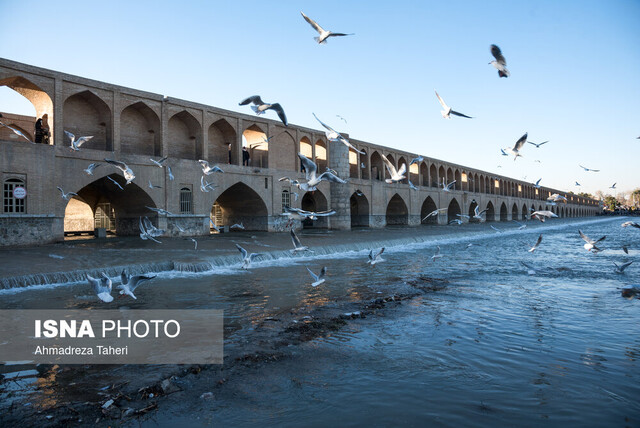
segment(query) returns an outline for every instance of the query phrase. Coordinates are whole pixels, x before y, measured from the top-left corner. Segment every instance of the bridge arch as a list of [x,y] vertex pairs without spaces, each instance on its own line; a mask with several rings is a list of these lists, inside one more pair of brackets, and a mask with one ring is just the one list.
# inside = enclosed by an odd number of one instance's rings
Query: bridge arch
[[348,152],[349,170],[349,178],[359,178],[360,163],[359,158],[359,154],[353,149],[349,148]]
[[486,206],[485,218],[487,222],[491,222],[495,221],[495,209],[493,203],[489,201]]
[[350,198],[350,209],[351,227],[369,227],[369,202],[364,194],[359,195],[354,192]]
[[376,150],[371,155],[371,179],[376,180],[383,181],[385,176],[384,168],[381,156]]
[[129,105],[123,109],[120,115],[120,145],[122,153],[152,156],[162,156],[161,131],[160,120],[158,116],[148,105],[141,101]]
[[516,203],[514,203],[512,207],[511,214],[511,216],[513,220],[517,220],[519,216],[519,213],[518,208]]
[[253,167],[264,168],[269,168],[269,144],[266,133],[258,125],[254,124],[244,130],[242,135],[243,139],[243,145],[248,149],[250,156],[249,165]]
[[452,198],[448,206],[447,213],[447,221],[449,222],[455,219],[460,219],[459,214],[461,214],[461,209],[459,204],[456,198]]
[[446,180],[446,171],[444,167],[445,166],[440,166],[438,170],[438,179],[436,187],[441,187],[444,179],[445,182]]
[[[71,132],[78,138],[82,136],[93,136],[93,138],[82,146],[83,149],[90,149],[108,151],[113,151],[111,110],[106,102],[101,98],[91,91],[85,90],[70,96],[63,102],[63,126],[64,130]],[[64,139],[65,145],[69,145],[69,140],[65,135]]]
[[473,217],[475,214],[475,208],[478,207],[479,207],[477,202],[474,200],[472,200],[469,206],[468,214],[469,218],[469,222],[479,222],[479,220],[473,218]]
[[396,193],[390,200],[387,206],[386,211],[386,221],[387,225],[408,225],[408,209],[406,204],[403,199],[400,195]]
[[190,113],[185,110],[182,110],[172,116],[169,120],[167,125],[168,131],[168,137],[171,144],[169,144],[168,156],[178,158],[196,160],[202,158],[201,148],[202,132],[201,126],[197,119]]
[[327,145],[324,141],[319,139],[315,144],[315,161],[318,167],[318,172],[321,173],[325,172],[328,165],[328,150]]
[[420,168],[419,173],[421,178],[420,183],[421,186],[427,187],[430,185],[429,180],[429,168],[427,167],[427,163],[423,161],[423,162],[420,163]]
[[[313,146],[310,139],[306,136],[303,136],[299,142],[299,153],[300,153],[309,159],[313,160]],[[301,161],[298,158],[298,164],[296,170],[299,170],[301,172],[305,172]]]
[[280,131],[273,136],[272,142],[274,143],[269,146],[269,168],[271,168],[288,171],[296,171],[299,160],[296,149],[297,145],[295,139],[289,131]]
[[268,211],[265,203],[259,194],[255,192],[252,188],[241,182],[232,185],[219,195],[212,207],[211,212],[211,217],[217,227],[228,226],[241,222],[246,230],[263,231],[268,231]]
[[423,203],[421,207],[421,224],[437,224],[438,220],[438,215],[431,216],[425,219],[425,217],[437,209],[437,207],[435,203],[431,197],[427,196]]
[[506,204],[503,202],[500,207],[500,221],[507,221],[508,219],[508,213]]
[[237,147],[238,143],[237,134],[233,126],[225,118],[220,118],[209,126],[207,134],[208,139],[207,144],[208,153],[207,158],[213,164],[230,164],[239,165],[240,161],[237,154],[238,150]]
[[[306,192],[303,196],[301,202],[301,209],[312,212],[324,211],[328,210],[328,205],[326,197],[320,190],[317,190],[312,192]],[[302,222],[303,228],[319,228],[324,229],[328,228],[328,216],[317,217],[317,220],[306,219]]]
[[439,185],[438,173],[435,164],[431,164],[429,171],[430,187],[437,188]]
[[456,181],[454,186],[455,190],[461,190],[462,188],[461,172],[457,169],[455,169],[454,176],[454,180]]
[[521,219],[524,220],[527,218],[527,213],[528,215],[527,208],[526,204],[523,204],[521,212]]
[[[35,111],[36,118],[40,118],[47,114],[48,127],[51,135],[49,144],[53,144],[54,130],[54,110],[52,98],[52,94],[43,89],[35,83],[24,77],[15,75],[0,78],[0,87],[5,86],[16,93],[20,95],[30,102]],[[29,129],[28,133],[31,137],[33,134],[33,130]],[[32,127],[35,128],[35,121]],[[31,141],[35,141],[32,137]]]

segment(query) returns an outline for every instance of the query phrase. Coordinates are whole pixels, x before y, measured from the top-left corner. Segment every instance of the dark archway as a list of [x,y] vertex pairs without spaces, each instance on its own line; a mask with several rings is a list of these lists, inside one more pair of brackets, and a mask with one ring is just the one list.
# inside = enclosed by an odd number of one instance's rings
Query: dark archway
[[517,220],[518,218],[518,208],[516,204],[514,203],[512,207],[512,218],[513,220]]
[[408,210],[407,206],[402,198],[396,193],[391,199],[388,204],[386,211],[386,221],[387,225],[408,225]]
[[526,204],[523,204],[521,212],[521,219],[524,220],[527,218],[527,213],[528,215],[527,208]]
[[151,156],[161,156],[162,148],[160,136],[161,132],[160,125],[160,121],[157,114],[148,106],[142,102],[137,102],[127,107],[121,112],[120,119],[120,145],[122,153],[146,155]]
[[487,222],[491,222],[495,221],[495,209],[492,203],[492,202],[489,201],[486,207],[485,218]]
[[208,130],[208,159],[211,163],[240,165],[237,153],[238,151],[237,147],[238,143],[237,134],[235,130],[227,120],[223,119],[219,119],[210,126]]
[[167,125],[168,131],[168,137],[171,144],[169,145],[168,156],[172,157],[195,160],[202,158],[201,147],[202,131],[201,126],[197,119],[191,114],[184,110],[170,117]]
[[[313,212],[326,211],[328,207],[327,199],[321,191],[317,190],[312,192],[306,192],[303,196],[301,202],[301,209]],[[325,229],[328,228],[328,217],[325,216],[319,217],[315,220],[305,219],[302,223],[304,228],[321,228]]]
[[359,195],[355,193],[353,193],[350,198],[350,205],[351,227],[369,227],[369,204],[368,200],[364,194]]
[[501,204],[500,211],[500,221],[507,221],[508,219],[508,211],[505,203],[504,202]]
[[469,218],[469,222],[480,222],[480,220],[472,218],[475,214],[475,208],[479,206],[475,200],[472,200],[471,204],[469,206],[468,214]]
[[437,209],[437,207],[435,203],[431,197],[427,197],[423,203],[421,209],[421,224],[437,224],[438,215],[434,215],[429,217],[425,219],[425,217]]
[[231,226],[235,224],[243,224],[244,230],[265,231],[268,229],[268,211],[266,205],[258,193],[243,183],[236,183],[224,191],[217,199],[212,207],[211,216],[217,227],[227,226]]
[[461,209],[459,204],[455,198],[453,198],[450,203],[449,203],[447,212],[448,222],[449,222],[455,219],[460,219],[459,214],[461,214]]
[[[91,91],[86,90],[68,97],[64,102],[63,107],[63,126],[64,130],[71,132],[78,138],[82,136],[93,136],[93,138],[84,144],[81,148],[108,151],[112,151],[113,147],[111,131],[111,111],[108,105],[100,98]],[[65,135],[65,146],[70,144],[69,139]]]
[[384,169],[382,159],[380,155],[377,151],[374,151],[371,156],[370,162],[371,164],[371,180],[384,180]]

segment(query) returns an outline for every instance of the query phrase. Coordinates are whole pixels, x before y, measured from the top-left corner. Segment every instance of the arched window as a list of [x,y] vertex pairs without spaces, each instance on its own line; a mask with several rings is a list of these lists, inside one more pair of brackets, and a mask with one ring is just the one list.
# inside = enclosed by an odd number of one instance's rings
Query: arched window
[[14,195],[14,188],[19,187],[26,189],[24,181],[16,178],[11,178],[4,181],[3,186],[3,213],[26,213],[25,197],[17,198],[15,196],[20,196],[20,194],[25,192],[18,192]]
[[192,190],[188,187],[183,187],[180,191],[180,214],[193,214],[193,199]]
[[285,207],[290,207],[290,191],[286,189],[285,189],[283,190],[282,191],[282,211],[284,214],[285,210]]

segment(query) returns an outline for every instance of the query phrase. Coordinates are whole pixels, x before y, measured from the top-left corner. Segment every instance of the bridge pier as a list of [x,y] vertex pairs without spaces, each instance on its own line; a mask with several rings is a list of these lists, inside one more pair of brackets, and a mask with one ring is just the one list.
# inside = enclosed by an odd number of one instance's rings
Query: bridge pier
[[[330,182],[330,208],[336,211],[335,215],[329,217],[330,229],[339,230],[351,230],[350,200],[350,187],[346,184],[336,183]],[[348,147],[340,142],[329,142],[329,167],[335,170],[340,178],[344,178],[349,177],[350,172]],[[325,171],[318,171],[319,175]]]

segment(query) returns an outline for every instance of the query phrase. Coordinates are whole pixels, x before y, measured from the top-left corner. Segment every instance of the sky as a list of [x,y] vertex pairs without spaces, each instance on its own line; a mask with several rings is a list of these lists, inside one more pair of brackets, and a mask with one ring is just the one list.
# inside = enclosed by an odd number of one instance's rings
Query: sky
[[[0,57],[92,79],[250,114],[250,108],[237,104],[247,96],[259,94],[265,101],[281,103],[291,124],[321,129],[311,113],[353,138],[532,182],[566,191],[614,194],[639,188],[640,127],[640,1],[438,1],[276,1],[108,1],[0,1]],[[4,86],[0,90],[0,111],[34,115],[35,111],[28,101]],[[327,30],[356,34],[332,39],[320,46],[312,38],[318,34],[302,19],[301,10]],[[532,142],[550,141],[539,148],[527,143],[517,161],[500,155],[500,148],[512,146],[527,131]],[[490,44],[500,46],[512,76],[501,79],[491,64]],[[475,118],[443,119],[434,90],[454,109]],[[583,172],[579,164],[601,172]],[[278,120],[271,111],[266,116]],[[617,190],[608,189],[615,181]]]

